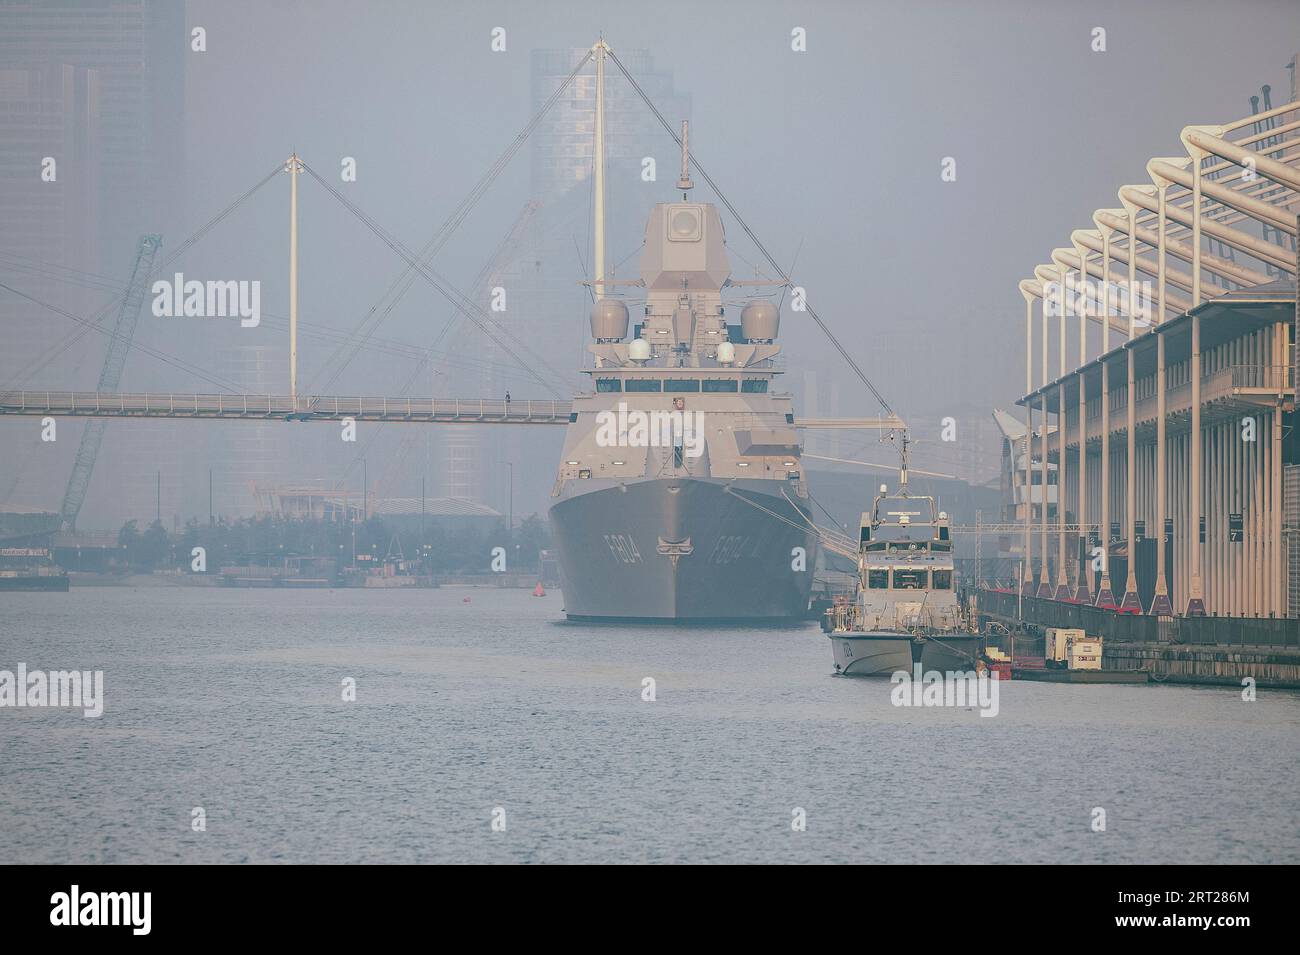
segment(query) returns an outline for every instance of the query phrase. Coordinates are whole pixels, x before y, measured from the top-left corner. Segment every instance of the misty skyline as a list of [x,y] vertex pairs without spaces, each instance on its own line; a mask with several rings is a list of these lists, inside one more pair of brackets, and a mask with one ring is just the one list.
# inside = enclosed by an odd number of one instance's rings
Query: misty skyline
[[[1097,4],[955,3],[657,4],[652,19],[641,5],[571,4],[560,10],[537,4],[186,3],[186,30],[205,29],[207,50],[184,56],[184,203],[158,224],[167,251],[294,151],[412,250],[421,247],[528,121],[535,106],[529,82],[532,51],[586,47],[602,32],[614,50],[645,50],[691,104],[693,152],[918,438],[917,465],[946,469],[996,407],[1010,407],[1023,390],[1023,307],[1015,284],[1128,182],[1143,181],[1146,157],[1179,153],[1178,132],[1187,123],[1222,122],[1244,115],[1262,83],[1273,85],[1275,105],[1286,100],[1300,29],[1254,33],[1242,27],[1257,19],[1300,26],[1291,4],[1261,2],[1227,9],[1202,3]],[[287,180],[274,180],[191,251],[177,267],[194,277],[261,280],[267,321],[255,329],[141,318],[136,340],[201,365],[219,352],[264,345],[273,357],[286,352],[287,276]],[[307,178],[301,184],[300,319],[343,335],[354,332],[404,263]],[[465,293],[531,194],[529,157],[518,155],[433,262],[435,270]],[[839,406],[820,413],[874,415],[878,406],[813,324],[786,306],[781,321],[790,390],[800,395],[804,370],[833,385]],[[373,334],[427,348],[447,321],[463,329],[443,340],[454,361],[476,362],[490,344],[419,280]],[[673,199],[678,150],[662,130],[643,146],[658,164],[658,182],[613,185],[611,262],[630,256],[651,203]],[[580,262],[591,263],[589,227],[574,226],[566,281],[575,284],[569,330],[512,328],[563,372],[580,367],[586,315]],[[525,436],[513,493],[519,513],[545,510],[561,438],[557,433]],[[364,349],[330,388],[335,394],[385,394],[410,374],[415,362]],[[92,334],[57,378],[37,376],[28,387],[92,387],[107,339]],[[138,352],[129,358],[123,388],[211,389]],[[210,433],[245,425],[167,425],[180,459],[204,455]],[[334,343],[301,341],[299,381],[325,380]],[[733,273],[747,277],[760,254],[727,216]],[[498,367],[500,385],[518,397],[547,397],[527,375]],[[123,285],[133,249],[120,248],[93,270]],[[37,467],[22,480],[61,491],[65,469]],[[941,418],[959,421],[958,449],[937,446]],[[867,435],[842,450],[877,461],[882,453]],[[326,457],[326,430],[292,440]],[[1194,54],[1208,34],[1217,37],[1215,58],[1199,64]],[[356,182],[338,181],[343,157],[356,159]],[[1090,50],[1090,30],[1107,29],[1106,53]],[[790,30],[807,30],[807,52],[791,51]],[[957,181],[940,180],[942,158],[956,158]],[[59,336],[76,328],[63,318],[46,316]],[[506,30],[506,51],[490,49],[496,27]],[[715,199],[698,176],[694,200]],[[347,463],[329,457],[330,479]],[[153,425],[114,423],[113,432]],[[410,493],[414,472],[393,494]]]

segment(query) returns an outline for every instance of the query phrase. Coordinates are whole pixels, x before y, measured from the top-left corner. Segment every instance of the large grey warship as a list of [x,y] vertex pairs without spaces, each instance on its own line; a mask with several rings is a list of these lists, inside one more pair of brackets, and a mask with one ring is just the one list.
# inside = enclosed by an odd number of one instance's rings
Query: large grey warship
[[[655,204],[646,228],[638,281],[593,283],[599,288],[616,284],[644,287],[642,318],[629,332],[629,312],[624,300],[601,296],[591,311],[592,390],[574,398],[549,515],[557,550],[566,614],[571,619],[632,619],[680,622],[798,618],[806,613],[818,540],[808,516],[808,494],[790,395],[775,392],[779,307],[761,299],[743,306],[738,324],[729,324],[721,291],[732,283],[722,221],[714,204],[683,201]],[[684,133],[681,191],[690,189]]]

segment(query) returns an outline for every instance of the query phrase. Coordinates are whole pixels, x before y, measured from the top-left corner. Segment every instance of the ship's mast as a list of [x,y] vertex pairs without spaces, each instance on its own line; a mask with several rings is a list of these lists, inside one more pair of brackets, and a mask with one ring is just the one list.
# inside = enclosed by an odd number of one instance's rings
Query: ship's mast
[[694,187],[689,175],[689,121],[683,119],[681,129],[681,175],[676,187],[681,190],[683,201],[687,201],[687,192]]
[[606,273],[605,256],[606,252],[605,229],[605,56],[608,48],[602,36],[593,47],[596,66],[595,131],[593,160],[594,194],[594,278],[596,299],[604,298]]

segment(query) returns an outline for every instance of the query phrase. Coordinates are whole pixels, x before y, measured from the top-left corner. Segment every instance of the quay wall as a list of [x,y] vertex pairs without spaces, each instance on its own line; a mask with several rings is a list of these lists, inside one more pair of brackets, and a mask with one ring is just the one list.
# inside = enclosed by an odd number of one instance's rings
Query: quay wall
[[[1140,614],[1123,614],[1086,605],[1029,597],[1020,598],[1024,622],[1041,628],[1052,627],[1082,628],[1088,633],[1124,643],[1167,643],[1246,647],[1271,647],[1300,649],[1300,618],[1210,617],[1181,617],[1161,618]],[[980,614],[1005,622],[1017,620],[1017,594],[1003,591],[981,590],[976,594]]]
[[1251,676],[1259,687],[1300,688],[1300,620],[1293,618],[1165,618],[1117,613],[1088,606],[1026,597],[1021,600],[1023,619],[1017,617],[1017,594],[984,590],[978,592],[979,614],[1035,639],[1048,627],[1076,627],[1103,639],[1103,668],[1110,669],[1140,668],[1149,671],[1156,682],[1168,682],[1240,686],[1243,679]]
[[1231,685],[1240,687],[1244,678],[1251,677],[1260,688],[1300,688],[1300,652],[1266,648],[1251,649],[1205,646],[1154,646],[1147,644],[1113,644],[1103,641],[1103,668],[1120,669],[1138,668],[1148,670],[1157,682]]

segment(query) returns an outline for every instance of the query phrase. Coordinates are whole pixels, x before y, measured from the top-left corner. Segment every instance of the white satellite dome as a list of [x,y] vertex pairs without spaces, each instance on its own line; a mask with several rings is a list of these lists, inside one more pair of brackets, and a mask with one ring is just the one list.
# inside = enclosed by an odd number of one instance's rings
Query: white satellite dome
[[628,344],[628,356],[630,360],[639,362],[648,360],[651,356],[651,347],[649,342],[642,338],[635,338]]
[[721,364],[727,365],[731,364],[735,361],[736,355],[734,344],[728,341],[719,344],[716,355],[717,361]]

